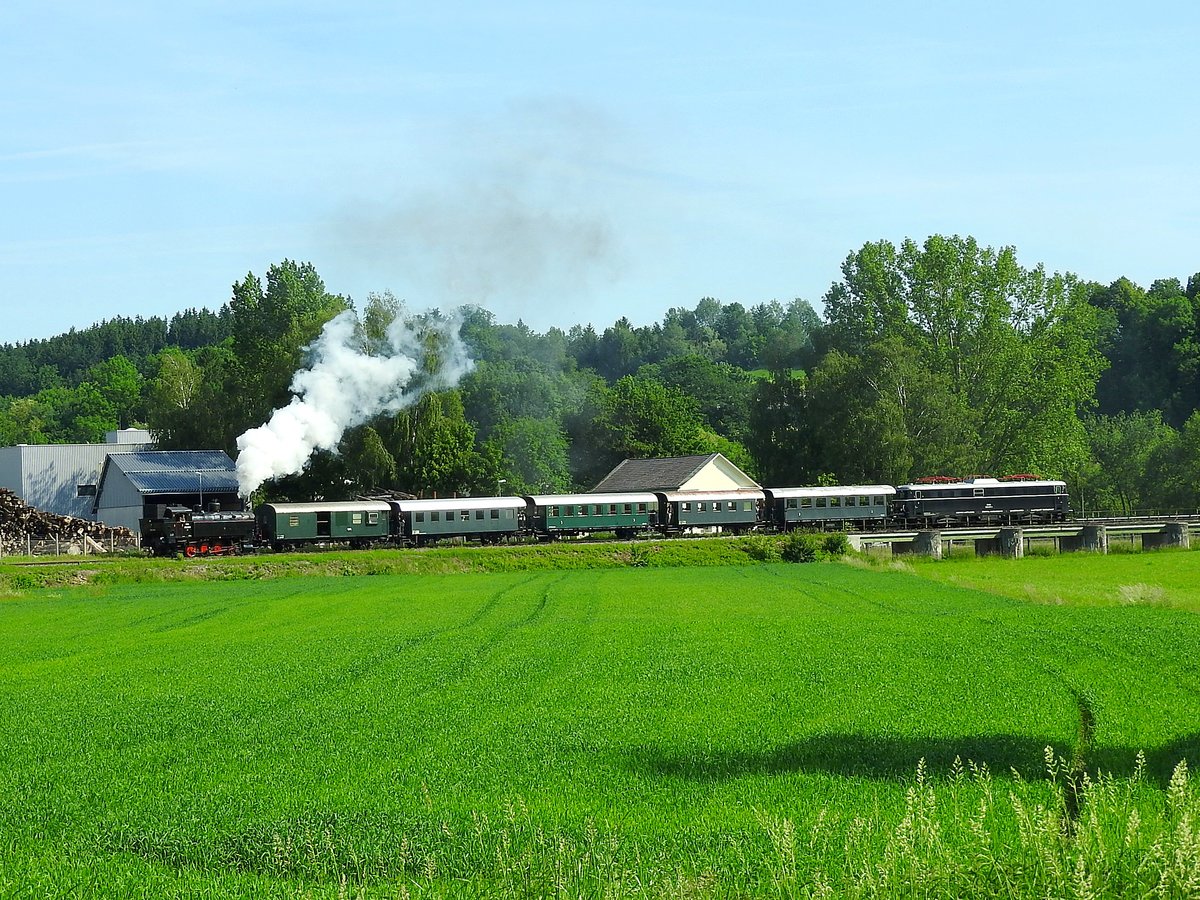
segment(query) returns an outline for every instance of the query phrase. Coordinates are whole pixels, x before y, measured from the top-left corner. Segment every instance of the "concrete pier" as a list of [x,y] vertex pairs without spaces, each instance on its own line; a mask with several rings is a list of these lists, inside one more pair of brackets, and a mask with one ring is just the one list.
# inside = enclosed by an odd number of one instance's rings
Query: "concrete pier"
[[942,533],[938,531],[924,531],[918,533],[912,548],[915,553],[926,555],[938,560],[942,559],[943,554]]
[[1142,544],[1144,549],[1151,549],[1169,547],[1176,547],[1186,549],[1190,548],[1190,537],[1187,525],[1182,523],[1167,523],[1158,534],[1147,533],[1142,535]]
[[1102,526],[1084,526],[1084,532],[1079,537],[1079,550],[1095,553],[1109,553],[1109,529]]
[[1001,528],[997,540],[999,551],[1002,556],[1011,558],[1020,559],[1024,557],[1024,534],[1021,528]]

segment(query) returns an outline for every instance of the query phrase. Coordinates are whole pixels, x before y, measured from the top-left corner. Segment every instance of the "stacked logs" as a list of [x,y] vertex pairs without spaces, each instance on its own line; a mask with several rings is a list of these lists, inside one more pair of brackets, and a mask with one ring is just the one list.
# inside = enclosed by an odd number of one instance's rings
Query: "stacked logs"
[[26,505],[20,497],[8,489],[0,488],[0,548],[4,555],[26,554],[30,541],[55,541],[64,546],[72,544],[81,546],[86,543],[106,549],[114,543],[127,546],[135,537],[129,529],[52,513]]

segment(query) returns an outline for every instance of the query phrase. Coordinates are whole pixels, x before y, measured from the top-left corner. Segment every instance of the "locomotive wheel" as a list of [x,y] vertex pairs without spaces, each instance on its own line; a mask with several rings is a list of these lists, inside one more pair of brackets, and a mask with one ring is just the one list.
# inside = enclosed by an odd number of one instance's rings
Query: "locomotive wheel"
[[184,555],[189,558],[193,558],[197,553],[197,548],[193,545],[188,544],[184,550]]

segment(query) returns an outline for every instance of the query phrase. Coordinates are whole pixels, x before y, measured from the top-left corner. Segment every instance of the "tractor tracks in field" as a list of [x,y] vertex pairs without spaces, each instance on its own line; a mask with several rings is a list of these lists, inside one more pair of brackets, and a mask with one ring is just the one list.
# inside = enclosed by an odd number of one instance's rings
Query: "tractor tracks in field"
[[[443,667],[429,666],[427,679],[431,685],[449,680],[459,680],[478,666],[485,657],[519,630],[536,626],[544,617],[549,606],[554,587],[565,578],[565,573],[549,580],[537,594],[536,600],[526,614],[511,621],[501,623],[482,640],[471,639],[470,634],[482,627],[504,607],[506,600],[546,577],[544,573],[535,573],[493,592],[465,619],[425,630],[388,643],[370,652],[352,657],[347,664],[334,669],[318,684],[309,684],[294,693],[298,696],[347,690],[394,665],[416,651],[444,640],[458,658]],[[463,636],[458,643],[446,639]]]

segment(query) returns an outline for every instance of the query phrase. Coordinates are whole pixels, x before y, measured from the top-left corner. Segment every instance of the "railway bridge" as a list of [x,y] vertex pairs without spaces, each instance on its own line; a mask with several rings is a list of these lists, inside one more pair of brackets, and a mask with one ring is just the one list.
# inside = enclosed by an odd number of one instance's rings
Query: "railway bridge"
[[1124,544],[1145,549],[1168,547],[1188,548],[1200,544],[1200,516],[1182,517],[1103,519],[1084,519],[1056,525],[1019,526],[953,527],[935,529],[849,534],[849,543],[856,549],[867,551],[889,551],[896,555],[913,553],[939,558],[956,548],[971,548],[978,555],[1000,555],[1013,558],[1022,558],[1033,547],[1051,547],[1059,552],[1084,551],[1107,553],[1111,544]]

